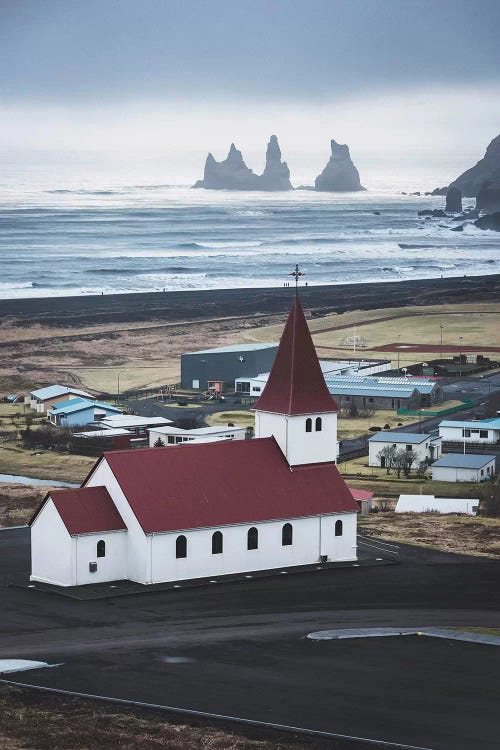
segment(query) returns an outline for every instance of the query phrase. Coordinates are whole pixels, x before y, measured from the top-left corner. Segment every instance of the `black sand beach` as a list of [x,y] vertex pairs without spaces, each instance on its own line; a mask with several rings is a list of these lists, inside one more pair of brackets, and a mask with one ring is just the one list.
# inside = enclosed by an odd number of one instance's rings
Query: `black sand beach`
[[[291,288],[263,288],[181,291],[90,296],[31,298],[0,300],[0,319],[9,316],[22,319],[23,324],[36,323],[44,325],[76,327],[114,322],[123,323],[153,320],[180,321],[205,320],[212,318],[281,314],[287,312],[295,289]],[[352,310],[368,310],[384,308],[455,303],[496,302],[500,301],[500,274],[494,275],[393,282],[384,282],[300,287],[300,292],[304,306],[315,316],[334,312],[341,313]]]

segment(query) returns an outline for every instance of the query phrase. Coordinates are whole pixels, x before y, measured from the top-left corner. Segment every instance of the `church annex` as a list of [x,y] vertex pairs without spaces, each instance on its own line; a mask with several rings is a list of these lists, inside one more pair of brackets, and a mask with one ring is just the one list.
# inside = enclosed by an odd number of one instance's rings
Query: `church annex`
[[267,385],[255,406],[255,439],[109,452],[100,457],[81,488],[49,492],[31,521],[32,559],[32,580],[67,586],[127,579],[148,584],[311,564],[321,561],[347,561],[356,559],[356,504],[335,463],[337,448],[337,407],[326,386],[299,299],[295,298]]

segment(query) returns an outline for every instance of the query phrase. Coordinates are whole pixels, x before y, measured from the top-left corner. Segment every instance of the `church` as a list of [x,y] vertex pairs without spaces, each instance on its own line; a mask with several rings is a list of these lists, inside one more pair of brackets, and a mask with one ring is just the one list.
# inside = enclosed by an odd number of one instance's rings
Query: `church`
[[80,489],[50,491],[31,520],[32,580],[64,586],[73,586],[127,579],[144,585],[265,570],[282,569],[328,561],[351,561],[356,559],[357,504],[337,468],[337,406],[324,380],[299,297],[295,297],[264,392],[255,404],[255,439],[117,451],[102,454]]

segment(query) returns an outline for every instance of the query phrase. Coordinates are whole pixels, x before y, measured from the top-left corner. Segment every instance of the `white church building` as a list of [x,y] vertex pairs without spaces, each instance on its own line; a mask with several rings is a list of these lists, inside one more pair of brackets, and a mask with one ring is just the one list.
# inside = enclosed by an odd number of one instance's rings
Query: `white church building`
[[67,586],[71,586],[127,579],[144,584],[150,584],[312,564],[321,561],[351,561],[356,559],[357,504],[335,465],[337,438],[337,407],[326,386],[298,296],[287,321],[272,370],[263,393],[255,405],[255,439],[107,452],[99,459],[80,489],[50,491],[31,520],[32,580]]

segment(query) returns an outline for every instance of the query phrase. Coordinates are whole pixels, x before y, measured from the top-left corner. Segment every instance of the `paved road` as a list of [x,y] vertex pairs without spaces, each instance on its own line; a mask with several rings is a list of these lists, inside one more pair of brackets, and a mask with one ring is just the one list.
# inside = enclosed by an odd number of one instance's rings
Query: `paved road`
[[[500,564],[403,546],[401,565],[330,570],[168,592],[156,592],[96,601],[80,601],[31,589],[1,586],[0,657],[39,658],[63,665],[56,669],[19,673],[19,681],[287,724],[414,744],[442,750],[493,750],[498,734],[498,675],[500,648],[408,637],[404,638],[314,643],[303,639],[308,632],[335,627],[458,625],[500,626]],[[0,570],[9,580],[26,578],[27,532],[17,529],[7,543],[8,532],[0,533]]]

